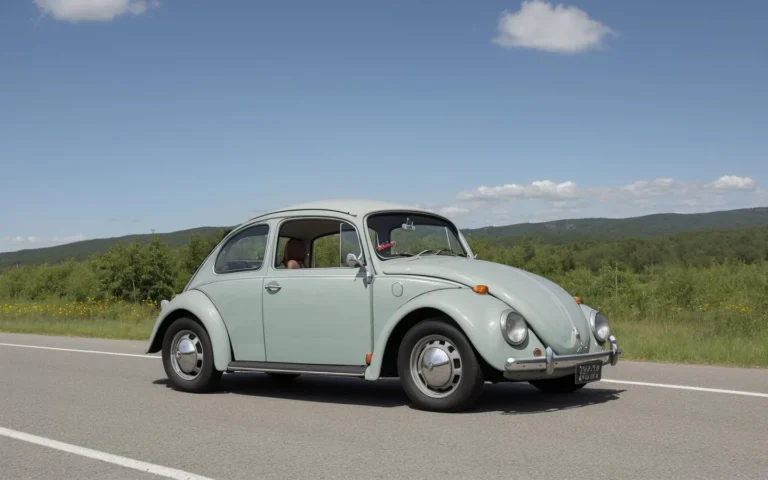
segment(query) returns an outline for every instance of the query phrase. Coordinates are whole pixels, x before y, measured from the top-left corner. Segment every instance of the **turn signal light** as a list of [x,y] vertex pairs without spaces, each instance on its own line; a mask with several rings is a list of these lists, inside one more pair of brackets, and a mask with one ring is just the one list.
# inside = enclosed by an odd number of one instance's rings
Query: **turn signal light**
[[574,301],[575,300],[577,304],[581,304],[583,303],[581,298],[579,297],[574,297]]
[[488,287],[485,285],[476,285],[473,289],[474,292],[480,294],[487,294],[488,292]]
[[369,365],[371,364],[372,358],[372,353],[367,353],[365,357],[366,364]]
[[535,348],[533,351],[534,358],[535,357],[540,357],[542,354],[542,352],[540,348]]

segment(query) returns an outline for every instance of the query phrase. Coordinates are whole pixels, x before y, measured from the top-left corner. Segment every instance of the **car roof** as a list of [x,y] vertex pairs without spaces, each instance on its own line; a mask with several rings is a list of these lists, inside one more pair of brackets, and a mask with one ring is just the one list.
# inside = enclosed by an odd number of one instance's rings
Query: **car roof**
[[440,216],[434,212],[426,209],[410,205],[379,201],[360,199],[331,199],[312,202],[302,203],[288,206],[277,209],[270,212],[266,212],[254,218],[260,218],[289,211],[317,210],[340,212],[355,216],[361,217],[373,212],[385,210],[402,210],[425,213]]

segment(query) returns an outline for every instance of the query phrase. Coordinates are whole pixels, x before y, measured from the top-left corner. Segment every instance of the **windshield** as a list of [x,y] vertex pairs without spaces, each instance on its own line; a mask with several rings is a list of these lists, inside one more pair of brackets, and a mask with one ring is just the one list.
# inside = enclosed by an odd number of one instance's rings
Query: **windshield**
[[367,225],[375,251],[381,259],[387,259],[418,255],[445,255],[468,256],[459,239],[457,229],[452,223],[440,218],[426,214],[403,212],[388,212],[370,216]]

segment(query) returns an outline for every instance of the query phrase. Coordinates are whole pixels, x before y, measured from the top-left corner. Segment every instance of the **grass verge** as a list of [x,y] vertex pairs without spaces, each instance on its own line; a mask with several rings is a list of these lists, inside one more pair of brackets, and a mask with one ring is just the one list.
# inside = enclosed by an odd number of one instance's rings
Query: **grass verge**
[[[754,311],[719,310],[715,311],[657,311],[652,314],[643,314],[622,308],[607,308],[606,313],[622,350],[622,360],[632,360],[768,368],[768,329],[764,320]],[[81,303],[5,304],[0,309],[0,332],[140,340],[148,339],[158,312],[155,304],[134,304],[123,302],[106,302],[90,301]]]
[[12,319],[6,319],[0,318],[0,332],[13,333],[42,334],[60,336],[86,337],[116,339],[139,340],[148,340],[154,323],[154,318],[143,321],[127,321],[110,319],[96,320],[80,320],[72,319],[64,320],[46,319],[36,320],[16,318]]
[[22,333],[118,339],[144,340],[148,339],[158,313],[157,305],[151,302],[137,303],[118,301],[111,302],[107,301],[88,300],[87,302],[48,302],[40,303],[26,302],[0,305],[0,331],[10,333]]
[[634,360],[675,363],[768,368],[768,335],[717,337],[712,335],[704,336],[693,327],[684,324],[620,323],[613,328],[619,345],[622,350],[621,360]]

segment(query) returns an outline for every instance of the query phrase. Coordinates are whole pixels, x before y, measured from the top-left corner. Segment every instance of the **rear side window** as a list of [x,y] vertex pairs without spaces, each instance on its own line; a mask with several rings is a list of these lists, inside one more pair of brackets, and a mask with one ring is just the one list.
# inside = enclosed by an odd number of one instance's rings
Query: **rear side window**
[[219,252],[214,267],[214,271],[219,274],[253,270],[258,270],[262,267],[264,260],[268,237],[269,229],[268,225],[263,224],[247,228],[237,234],[230,239]]

